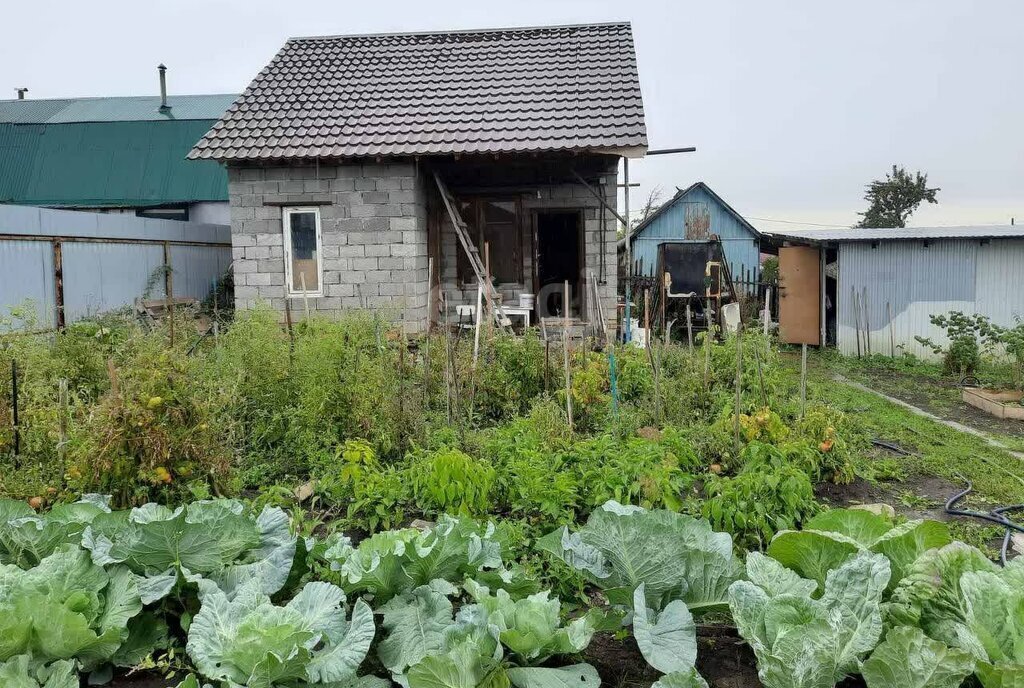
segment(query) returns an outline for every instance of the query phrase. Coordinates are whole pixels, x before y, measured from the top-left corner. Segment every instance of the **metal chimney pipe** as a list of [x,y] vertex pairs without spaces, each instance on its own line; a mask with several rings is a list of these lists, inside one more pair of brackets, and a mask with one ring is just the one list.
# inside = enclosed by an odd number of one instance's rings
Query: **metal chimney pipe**
[[171,109],[167,102],[166,73],[167,67],[161,63],[158,67],[160,84],[160,93],[161,97],[160,110],[165,111]]
[[20,88],[16,88],[18,100],[25,100],[25,93],[29,91],[29,89],[25,87]]

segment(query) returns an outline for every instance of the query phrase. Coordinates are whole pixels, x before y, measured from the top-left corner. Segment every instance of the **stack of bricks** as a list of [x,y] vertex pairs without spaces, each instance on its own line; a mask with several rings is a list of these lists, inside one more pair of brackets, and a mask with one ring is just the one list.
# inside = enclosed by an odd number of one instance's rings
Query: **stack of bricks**
[[[335,313],[357,309],[375,309],[384,311],[411,332],[424,330],[427,322],[428,263],[425,181],[412,162],[392,162],[268,167],[229,167],[229,182],[236,307],[250,308],[263,301],[283,313],[286,295],[282,215],[284,206],[318,206],[321,218],[323,295],[306,300],[311,311]],[[292,314],[302,314],[305,306],[302,296],[292,296]]]

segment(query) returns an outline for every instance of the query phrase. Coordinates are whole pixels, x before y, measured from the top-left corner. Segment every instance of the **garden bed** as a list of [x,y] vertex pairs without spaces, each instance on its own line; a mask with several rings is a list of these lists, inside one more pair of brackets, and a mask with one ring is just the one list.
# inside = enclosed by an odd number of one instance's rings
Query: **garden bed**
[[1000,419],[1019,421],[1024,421],[1024,406],[1021,401],[1024,397],[1024,392],[1016,391],[1002,391],[973,387],[963,387],[962,398],[964,402],[990,415]]

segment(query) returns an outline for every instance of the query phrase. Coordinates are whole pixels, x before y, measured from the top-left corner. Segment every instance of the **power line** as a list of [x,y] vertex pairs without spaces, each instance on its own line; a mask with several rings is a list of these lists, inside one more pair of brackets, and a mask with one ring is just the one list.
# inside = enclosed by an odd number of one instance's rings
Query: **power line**
[[759,217],[745,216],[749,220],[754,220],[789,224],[811,226],[848,229],[851,226],[847,225],[829,224],[809,222],[785,220],[780,219],[764,218]]

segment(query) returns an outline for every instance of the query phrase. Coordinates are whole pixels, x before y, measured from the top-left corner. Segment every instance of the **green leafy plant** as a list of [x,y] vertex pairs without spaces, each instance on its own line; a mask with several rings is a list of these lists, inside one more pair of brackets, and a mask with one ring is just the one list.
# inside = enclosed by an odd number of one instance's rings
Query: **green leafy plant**
[[478,460],[455,448],[445,447],[435,450],[420,450],[413,453],[406,474],[410,483],[415,504],[426,513],[454,513],[471,516],[488,514],[492,506],[492,492],[495,480],[495,471],[488,463]]
[[88,553],[71,545],[65,545],[46,557],[35,567],[25,570],[12,565],[0,565],[0,661],[7,661],[19,655],[30,654],[37,662],[76,659],[84,670],[89,671],[115,660],[116,653],[129,636],[128,621],[142,612],[142,604],[135,578],[126,567],[114,567],[107,571],[91,562]]
[[352,609],[351,618],[346,618],[344,607],[345,595],[339,588],[324,582],[310,582],[284,607],[276,606],[251,583],[245,586],[232,599],[213,583],[205,580],[199,583],[201,608],[189,628],[187,651],[199,672],[207,678],[249,688],[299,687],[311,685],[334,685],[354,679],[359,666],[368,652],[375,634],[372,611],[364,601],[358,599]]
[[164,598],[183,581],[195,582],[200,577],[211,579],[231,593],[252,581],[263,594],[277,593],[287,581],[295,556],[297,540],[290,530],[289,518],[281,508],[266,507],[257,515],[249,512],[243,504],[232,499],[193,503],[173,510],[156,504],[149,504],[131,510],[97,515],[83,533],[82,545],[91,551],[93,561],[100,566],[123,564],[139,577],[139,589],[144,603],[149,604]]
[[823,512],[804,523],[802,530],[788,530],[777,533],[766,551],[769,555],[797,573],[824,585],[828,572],[859,552],[868,551],[885,555],[890,564],[890,590],[898,584],[922,554],[931,549],[945,546],[952,541],[946,524],[930,520],[912,520],[897,524],[885,517],[861,509],[835,509]]
[[947,314],[934,314],[929,317],[931,324],[944,330],[948,343],[945,347],[926,337],[914,336],[917,341],[943,357],[944,370],[945,374],[956,374],[961,377],[976,374],[981,362],[981,342],[993,342],[999,335],[988,317],[981,315],[969,315],[959,311],[951,311]]
[[861,671],[868,688],[891,688],[896,686],[908,688],[959,688],[967,677],[974,671],[975,661],[969,654],[927,638],[920,629],[909,627],[900,627],[889,630],[884,641],[877,646],[869,658],[863,663]]
[[701,512],[714,527],[732,534],[740,546],[762,550],[777,532],[793,528],[817,512],[818,508],[808,474],[788,461],[780,451],[769,445],[753,442],[745,447],[742,455],[746,462],[741,472],[734,477],[710,476],[705,485],[706,498],[701,505]]
[[29,655],[18,655],[4,662],[0,662],[0,684],[12,688],[79,688],[80,684],[73,661],[59,661],[46,665],[41,665],[37,662],[33,662]]
[[734,582],[729,589],[730,609],[740,635],[749,643],[758,661],[758,675],[767,688],[831,688],[844,677],[859,670],[860,662],[877,644],[882,632],[881,597],[889,581],[889,563],[883,556],[867,552],[859,553],[828,574],[821,597],[816,600],[810,596],[817,585],[800,577],[773,560],[755,552],[749,555],[747,570],[749,580]]
[[63,545],[80,543],[83,530],[98,514],[109,513],[107,499],[98,495],[87,495],[75,503],[56,506],[50,510],[38,515],[27,503],[13,500],[0,500],[0,564],[14,564],[24,568],[35,566]]
[[400,594],[439,579],[454,583],[485,570],[502,569],[501,547],[494,524],[481,525],[470,520],[443,516],[434,527],[426,531],[410,528],[379,533],[354,546],[349,538],[338,534],[329,539],[322,557],[337,575],[344,590],[349,593],[369,593],[380,603]]
[[647,607],[662,611],[671,600],[681,599],[693,611],[705,612],[725,608],[727,586],[743,574],[743,564],[734,556],[732,539],[727,533],[714,532],[707,521],[663,510],[651,510],[610,501],[592,512],[586,524],[575,532],[563,527],[539,539],[536,546],[584,573],[591,583],[600,588],[612,604],[627,608],[633,605],[633,592],[644,583]]

